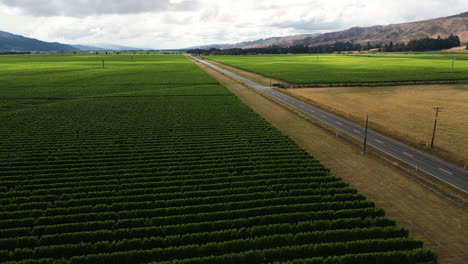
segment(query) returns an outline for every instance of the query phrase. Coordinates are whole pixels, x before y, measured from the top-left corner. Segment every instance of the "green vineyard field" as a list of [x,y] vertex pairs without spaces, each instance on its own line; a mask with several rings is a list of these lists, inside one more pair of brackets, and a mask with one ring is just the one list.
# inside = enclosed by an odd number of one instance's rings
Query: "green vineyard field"
[[347,184],[245,105],[235,96],[182,55],[145,54],[93,55],[29,55],[0,57],[0,263],[18,264],[57,263],[63,264],[94,263],[272,263],[435,263],[437,256],[433,251],[422,248],[424,242],[408,237],[408,230],[396,226],[395,222],[385,217],[384,212]]
[[[384,55],[380,54],[376,55],[351,55],[322,54],[318,55],[283,55],[227,56],[206,56],[207,59],[213,60],[246,70],[300,85],[358,83],[416,82],[463,80],[468,80],[468,57],[464,55],[408,55],[398,54]],[[453,58],[457,58],[452,72],[451,67]]]

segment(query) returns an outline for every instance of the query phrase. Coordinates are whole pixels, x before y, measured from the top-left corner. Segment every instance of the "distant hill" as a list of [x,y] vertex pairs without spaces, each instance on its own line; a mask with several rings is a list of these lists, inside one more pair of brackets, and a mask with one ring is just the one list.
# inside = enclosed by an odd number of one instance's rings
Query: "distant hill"
[[368,44],[366,43],[376,44],[381,42],[385,44],[390,42],[399,43],[403,42],[407,43],[411,40],[423,38],[436,38],[439,36],[446,38],[451,34],[458,35],[463,44],[468,42],[468,11],[461,14],[447,17],[407,23],[367,27],[354,27],[347,30],[322,34],[311,34],[272,38],[234,44],[211,45],[194,47],[192,48],[200,48],[204,49],[215,48],[221,49],[238,48],[261,48],[274,46],[287,47],[298,45],[304,46],[316,46],[333,44],[337,42],[349,42],[357,44]]
[[70,45],[80,50],[81,51],[133,51],[146,50],[146,49],[131,47],[122,46],[111,44],[103,44],[85,45],[81,45],[78,44],[74,45]]
[[104,49],[93,46],[86,45],[82,45],[76,44],[78,45],[71,45],[71,46],[80,50],[81,51],[103,51]]
[[7,51],[41,51],[46,52],[69,51],[78,51],[78,49],[69,45],[67,45],[55,42],[51,43],[52,42],[46,42],[31,38],[24,37],[19,35],[15,35],[4,31],[0,31],[0,50]]
[[215,44],[191,47],[187,49],[209,49],[214,48],[219,49],[242,48],[251,48],[259,46],[263,47],[275,45],[278,43],[289,43],[296,40],[299,40],[319,35],[320,34],[304,34],[300,35],[294,35],[282,37],[276,37],[243,42],[235,44]]
[[461,42],[468,42],[468,12],[457,15],[443,18],[420,21],[408,23],[396,24],[382,26],[362,27],[354,27],[344,31],[328,33],[313,37],[309,37],[289,43],[276,43],[283,46],[288,45],[300,45],[315,46],[331,44],[338,42],[349,42],[359,44],[365,44],[369,42],[372,44],[381,43],[388,43],[392,41],[395,43],[408,42],[411,40],[425,38],[436,38],[439,36],[446,39],[450,34],[459,35]]
[[148,50],[150,49],[146,49],[131,47],[122,46],[111,44],[104,44],[84,45],[77,44],[73,45],[70,45],[80,50],[81,51],[135,51]]
[[187,48],[184,50],[195,49],[209,49],[213,48],[218,49],[223,49],[230,48],[234,45],[232,44],[211,44],[207,45],[195,46]]
[[82,45],[73,45],[63,44],[55,42],[46,42],[35,39],[9,33],[8,32],[0,31],[0,51],[40,51],[44,52],[75,51],[128,51],[145,50],[140,48],[122,46],[111,44]]
[[99,48],[103,50],[114,51],[134,51],[143,50],[147,50],[147,49],[132,47],[116,45],[112,44],[102,43],[101,44],[97,44],[91,45],[98,48]]

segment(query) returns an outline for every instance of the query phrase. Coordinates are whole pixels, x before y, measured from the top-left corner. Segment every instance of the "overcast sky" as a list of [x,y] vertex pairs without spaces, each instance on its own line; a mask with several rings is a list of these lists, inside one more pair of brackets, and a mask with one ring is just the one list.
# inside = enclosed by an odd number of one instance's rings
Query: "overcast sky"
[[48,41],[77,44],[109,43],[146,48],[181,48],[198,45],[220,43],[233,43],[277,36],[334,31],[357,26],[368,26],[407,22],[452,15],[468,11],[468,0],[65,0],[0,0],[0,30]]

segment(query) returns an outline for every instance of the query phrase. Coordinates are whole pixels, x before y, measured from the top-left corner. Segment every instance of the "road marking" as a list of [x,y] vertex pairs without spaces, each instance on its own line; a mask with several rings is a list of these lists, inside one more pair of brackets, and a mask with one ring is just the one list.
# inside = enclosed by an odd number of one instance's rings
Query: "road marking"
[[361,132],[355,129],[353,131],[360,134]]
[[382,144],[384,144],[384,142],[380,140],[376,139],[374,140]]
[[438,169],[448,174],[453,175],[453,173],[441,168]]
[[305,108],[307,108],[305,106],[301,105],[300,107],[304,109]]
[[321,117],[326,118],[326,116],[322,114],[321,113]]
[[404,152],[402,153],[408,156],[413,158],[414,156],[406,152]]
[[339,125],[342,125],[342,123],[337,121],[335,122]]

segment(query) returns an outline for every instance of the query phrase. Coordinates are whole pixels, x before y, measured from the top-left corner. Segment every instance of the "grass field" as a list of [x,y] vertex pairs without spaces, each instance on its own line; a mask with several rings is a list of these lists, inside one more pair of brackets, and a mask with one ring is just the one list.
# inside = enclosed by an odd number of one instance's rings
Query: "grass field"
[[[337,83],[341,84],[346,83],[403,82],[462,80],[468,80],[468,56],[462,55],[405,55],[401,54],[389,55],[368,55],[364,56],[328,55],[273,55],[251,56],[207,56],[208,59],[220,62],[242,69],[258,73],[295,84],[310,84]],[[451,72],[451,60],[456,57],[454,72]]]
[[[397,259],[402,263],[434,262],[435,253],[422,248],[422,241],[408,238],[408,231],[396,226],[394,221],[385,218],[384,212],[340,179],[330,174],[329,170],[251,110],[235,96],[183,56],[155,55],[132,57],[125,55],[99,56],[89,55],[0,56],[1,139],[0,144],[0,262],[5,263],[230,263],[300,263],[357,263],[393,262]],[[100,65],[104,57],[106,61],[105,69]]]

